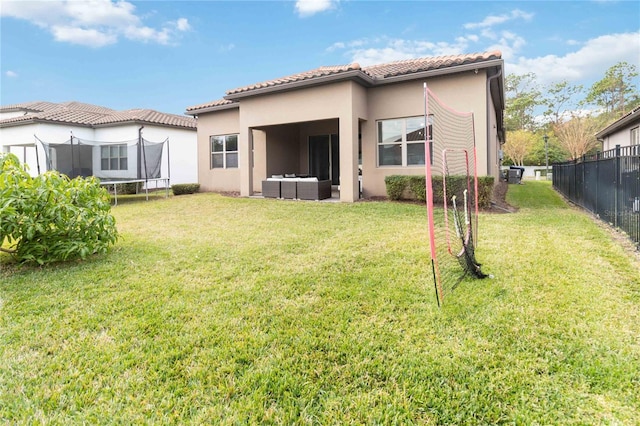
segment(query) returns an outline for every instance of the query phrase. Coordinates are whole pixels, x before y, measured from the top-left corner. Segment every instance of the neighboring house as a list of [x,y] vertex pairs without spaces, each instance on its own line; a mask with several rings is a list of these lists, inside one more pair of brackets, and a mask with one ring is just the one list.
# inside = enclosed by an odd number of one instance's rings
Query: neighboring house
[[640,106],[638,106],[618,120],[608,126],[596,134],[596,138],[603,142],[603,151],[614,149],[618,144],[622,147],[627,146],[640,146]]
[[[414,161],[411,155],[409,123],[424,115],[423,82],[442,101],[455,110],[474,113],[479,175],[498,176],[500,144],[504,142],[503,116],[504,106],[503,61],[499,52],[414,59],[364,67],[357,64],[324,67],[294,75],[227,91],[224,99],[189,107],[185,112],[198,118],[198,139],[199,183],[204,191],[239,191],[242,196],[248,196],[261,191],[261,181],[270,176],[290,173],[307,174],[330,179],[340,189],[340,201],[351,202],[359,198],[359,179],[362,184],[362,196],[386,196],[385,176],[399,174],[424,174],[424,164]],[[402,137],[391,150],[382,133],[397,126]]]
[[[118,111],[99,106],[76,102],[55,103],[47,102],[27,102],[0,107],[0,151],[15,153],[23,162],[27,164],[32,175],[46,171],[46,156],[42,146],[37,139],[50,144],[62,143],[73,137],[86,140],[107,143],[136,140],[141,136],[147,141],[160,142],[169,139],[168,150],[164,150],[162,162],[162,178],[170,177],[170,183],[197,183],[197,143],[196,120],[191,117],[163,113],[147,109],[137,109]],[[122,150],[118,165],[120,170],[135,167],[136,160],[125,156],[135,156],[135,150]],[[93,171],[102,169],[100,152],[96,151],[93,163]],[[63,164],[64,160],[58,157],[58,163]],[[117,178],[117,172],[112,177]]]

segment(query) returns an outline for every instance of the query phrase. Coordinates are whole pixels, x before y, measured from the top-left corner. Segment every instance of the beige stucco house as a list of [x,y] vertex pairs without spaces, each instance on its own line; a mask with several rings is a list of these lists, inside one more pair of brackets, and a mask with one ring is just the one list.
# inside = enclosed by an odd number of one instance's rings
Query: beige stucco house
[[640,105],[628,113],[596,134],[596,138],[603,142],[603,151],[614,149],[618,144],[622,147],[627,146],[640,146]]
[[[223,99],[187,108],[186,113],[197,117],[198,157],[198,180],[203,191],[239,191],[243,197],[262,191],[262,181],[271,175],[306,174],[329,180],[339,192],[341,201],[352,202],[361,197],[386,196],[385,176],[399,174],[424,174],[424,155],[414,155],[422,149],[407,137],[412,131],[411,123],[424,115],[424,82],[443,103],[456,110],[474,113],[479,175],[498,175],[500,144],[504,142],[503,118],[504,102],[503,62],[500,51],[484,53],[414,59],[364,67],[357,64],[323,67],[306,72],[227,91]],[[389,145],[381,133],[393,127],[402,136]]]

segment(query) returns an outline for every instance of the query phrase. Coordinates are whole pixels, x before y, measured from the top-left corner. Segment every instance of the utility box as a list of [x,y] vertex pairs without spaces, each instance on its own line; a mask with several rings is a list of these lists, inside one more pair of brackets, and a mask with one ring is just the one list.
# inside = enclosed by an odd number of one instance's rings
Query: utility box
[[519,184],[521,179],[520,175],[521,171],[520,169],[509,169],[508,174],[508,183],[511,184]]

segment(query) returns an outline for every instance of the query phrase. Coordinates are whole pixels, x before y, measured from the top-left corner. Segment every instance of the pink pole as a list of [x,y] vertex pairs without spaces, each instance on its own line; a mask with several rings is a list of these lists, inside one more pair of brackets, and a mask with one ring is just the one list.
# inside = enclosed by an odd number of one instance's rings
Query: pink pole
[[424,84],[425,120],[425,168],[426,202],[428,222],[428,227],[433,276],[437,302],[439,307],[442,294],[442,289],[440,283],[439,271],[437,265],[437,257],[435,243],[435,231],[433,209],[433,194],[432,181],[431,158],[431,152],[429,144],[430,138],[428,118],[428,90],[426,82]]

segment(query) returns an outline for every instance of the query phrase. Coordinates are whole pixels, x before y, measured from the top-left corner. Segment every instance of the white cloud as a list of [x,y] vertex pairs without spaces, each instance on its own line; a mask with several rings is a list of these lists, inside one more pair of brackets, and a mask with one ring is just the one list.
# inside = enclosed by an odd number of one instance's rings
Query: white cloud
[[517,19],[522,19],[528,21],[532,19],[534,15],[533,13],[528,13],[518,9],[515,9],[508,14],[498,15],[490,15],[485,17],[483,21],[475,23],[468,23],[464,24],[464,29],[470,29],[489,28],[510,21]]
[[502,52],[502,57],[505,59],[515,57],[516,55],[526,43],[525,39],[521,37],[514,33],[507,31],[502,31],[498,37],[496,37],[497,41],[483,50],[490,51],[498,50]]
[[17,78],[19,74],[13,71],[9,70],[5,72],[5,75],[10,78]]
[[187,19],[185,18],[179,18],[176,22],[175,20],[176,29],[179,31],[188,31],[192,28],[191,27]]
[[562,56],[550,55],[535,58],[517,57],[505,58],[506,63],[505,68],[508,73],[515,74],[535,73],[539,82],[543,84],[565,80],[572,81],[601,77],[608,68],[622,61],[637,64],[640,50],[640,32],[631,33],[613,34],[605,35],[586,41],[580,49]]
[[93,29],[87,29],[76,27],[54,25],[49,30],[53,35],[55,40],[63,42],[68,42],[93,47],[99,47],[115,43],[117,41],[117,37],[115,34],[111,34]]
[[343,42],[335,42],[335,43],[327,48],[326,51],[331,52],[336,51],[334,50],[344,49],[346,46],[347,45]]
[[348,42],[336,42],[325,50],[331,52],[338,50],[345,50],[345,55],[349,57],[351,62],[356,62],[362,66],[390,62],[398,60],[409,59],[417,57],[452,55],[466,53],[468,49],[470,39],[467,37],[458,37],[453,43],[445,42],[433,42],[421,40],[416,40],[396,39],[385,37],[379,37],[372,39],[360,39]]
[[295,4],[295,8],[297,12],[300,17],[306,17],[311,16],[317,13],[332,9],[336,7],[338,0],[297,0]]
[[180,18],[175,21],[167,22],[159,28],[154,28],[144,25],[141,18],[135,14],[135,5],[123,0],[116,1],[108,0],[85,0],[81,1],[67,0],[31,1],[2,0],[1,16],[26,20],[50,32],[57,41],[72,43],[96,48],[115,43],[122,37],[135,41],[150,42],[162,44],[171,44],[180,33],[191,29],[187,18]]

